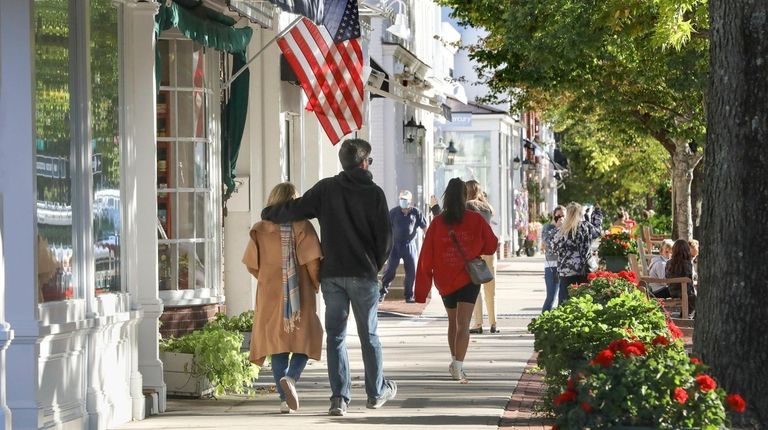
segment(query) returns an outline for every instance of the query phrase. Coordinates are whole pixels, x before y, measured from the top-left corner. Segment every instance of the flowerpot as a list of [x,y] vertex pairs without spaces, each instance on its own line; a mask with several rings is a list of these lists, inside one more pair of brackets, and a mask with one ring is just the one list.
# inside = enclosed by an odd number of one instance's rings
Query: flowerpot
[[628,257],[624,256],[606,256],[602,258],[605,262],[606,270],[610,272],[618,272],[626,270],[628,265]]
[[243,341],[241,347],[241,351],[242,351],[246,352],[250,350],[251,336],[252,332],[250,331],[246,331],[248,332],[240,332],[243,336]]
[[175,396],[200,398],[211,395],[214,390],[212,385],[208,379],[203,376],[192,374],[194,359],[194,354],[190,354],[161,351],[160,358],[163,363],[164,379],[168,395]]

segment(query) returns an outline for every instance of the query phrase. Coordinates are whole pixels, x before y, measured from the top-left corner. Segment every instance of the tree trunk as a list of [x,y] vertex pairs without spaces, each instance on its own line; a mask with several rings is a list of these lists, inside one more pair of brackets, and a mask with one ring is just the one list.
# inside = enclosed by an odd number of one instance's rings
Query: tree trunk
[[707,132],[704,205],[702,226],[699,298],[697,304],[694,343],[694,351],[711,367],[711,371],[727,391],[741,393],[748,403],[747,414],[736,423],[740,427],[768,428],[768,338],[764,330],[768,315],[768,307],[765,302],[768,267],[764,240],[768,235],[768,145],[768,1],[709,1],[711,43],[710,82],[707,106]]
[[701,154],[691,153],[690,149],[687,142],[681,141],[675,142],[675,152],[672,158],[672,185],[674,190],[673,195],[674,199],[673,204],[673,239],[683,239],[690,240],[692,237],[693,226],[691,204],[691,185],[693,177],[693,171],[696,165],[701,159]]

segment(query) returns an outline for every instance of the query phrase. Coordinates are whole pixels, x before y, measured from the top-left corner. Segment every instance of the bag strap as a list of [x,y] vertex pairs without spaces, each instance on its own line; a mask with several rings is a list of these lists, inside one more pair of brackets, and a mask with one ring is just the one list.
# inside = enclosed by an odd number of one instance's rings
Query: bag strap
[[463,251],[463,250],[460,245],[453,230],[449,230],[449,234],[454,243],[455,246],[461,255],[465,262],[469,261]]

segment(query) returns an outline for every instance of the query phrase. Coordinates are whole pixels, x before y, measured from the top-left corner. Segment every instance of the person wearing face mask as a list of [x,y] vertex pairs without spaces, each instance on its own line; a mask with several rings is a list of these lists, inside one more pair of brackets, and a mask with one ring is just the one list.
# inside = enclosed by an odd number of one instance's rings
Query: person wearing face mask
[[405,303],[414,303],[413,287],[415,279],[415,265],[417,253],[415,238],[419,227],[425,229],[427,225],[424,217],[418,209],[412,206],[412,193],[408,190],[401,190],[399,194],[399,205],[389,211],[389,218],[393,236],[393,246],[388,259],[386,269],[383,275],[379,302],[383,301],[388,292],[389,286],[395,277],[398,266],[402,259],[405,271],[404,286]]

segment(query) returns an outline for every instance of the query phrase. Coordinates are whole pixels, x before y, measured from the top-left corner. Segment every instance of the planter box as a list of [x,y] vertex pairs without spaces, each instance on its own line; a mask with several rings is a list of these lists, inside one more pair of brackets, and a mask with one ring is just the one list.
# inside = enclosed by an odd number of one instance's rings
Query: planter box
[[189,354],[168,352],[160,351],[160,358],[164,366],[164,379],[168,395],[175,396],[199,398],[209,396],[213,393],[213,387],[209,380],[203,376],[197,376],[192,373],[194,354]]

